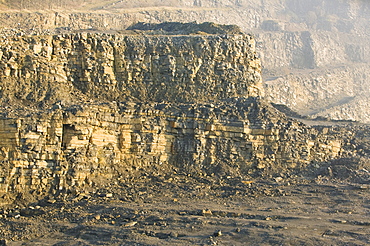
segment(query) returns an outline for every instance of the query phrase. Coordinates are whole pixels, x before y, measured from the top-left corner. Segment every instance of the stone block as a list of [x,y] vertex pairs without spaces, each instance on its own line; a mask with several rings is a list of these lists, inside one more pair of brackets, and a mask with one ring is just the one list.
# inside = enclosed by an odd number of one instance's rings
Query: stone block
[[251,135],[265,135],[265,131],[267,130],[263,129],[251,129]]

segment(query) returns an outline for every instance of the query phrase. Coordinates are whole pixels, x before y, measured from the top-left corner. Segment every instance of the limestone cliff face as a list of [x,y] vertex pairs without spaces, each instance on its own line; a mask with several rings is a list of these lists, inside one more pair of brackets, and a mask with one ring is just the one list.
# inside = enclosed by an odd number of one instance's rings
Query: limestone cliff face
[[342,155],[344,143],[333,129],[314,129],[286,117],[262,100],[261,69],[260,60],[256,57],[254,41],[249,35],[136,35],[75,34],[48,36],[22,36],[2,41],[1,60],[1,96],[2,116],[0,120],[0,193],[14,195],[27,191],[36,196],[97,187],[130,174],[132,170],[143,168],[161,169],[165,165],[191,174],[200,175],[238,176],[268,171],[275,171],[300,168],[312,162],[320,162]]
[[265,91],[267,98],[277,103],[286,105],[293,109],[304,114],[314,117],[318,116],[325,117],[329,117],[336,120],[346,119],[351,120],[357,120],[367,123],[369,122],[369,101],[368,96],[370,93],[368,83],[370,77],[368,65],[364,64],[356,64],[350,68],[342,66],[336,67],[329,69],[319,69],[306,72],[295,70],[295,73],[288,72],[287,74],[273,77],[268,77],[265,82]]
[[2,65],[0,69],[1,79],[3,86],[0,90],[3,100],[23,100],[32,103],[52,103],[71,100],[73,92],[93,100],[140,100],[182,102],[219,100],[223,98],[236,97],[262,96],[263,92],[260,69],[260,62],[255,53],[255,46],[253,38],[247,35],[203,35],[181,36],[133,36],[94,34],[78,34],[74,35],[38,36],[25,36],[2,41],[0,57]]
[[35,196],[52,193],[69,192],[78,189],[98,187],[102,184],[112,182],[129,174],[131,170],[148,167],[153,169],[168,165],[187,173],[198,175],[214,174],[221,176],[236,176],[257,173],[264,170],[276,171],[303,167],[313,161],[319,162],[337,157],[343,152],[342,142],[331,128],[317,129],[307,127],[296,121],[286,119],[285,116],[258,99],[251,97],[247,99],[231,99],[212,104],[129,103],[87,104],[35,114],[27,117],[0,119],[0,134],[0,193],[15,194],[29,192]]
[[[259,49],[264,50],[261,56],[261,60],[264,65],[264,85],[267,97],[273,102],[286,105],[298,112],[314,117],[319,116],[330,117],[337,119],[357,120],[368,123],[369,108],[365,106],[368,102],[369,90],[369,62],[368,55],[370,51],[369,47],[364,44],[369,42],[367,37],[358,37],[353,41],[349,34],[320,31],[315,33],[311,32],[287,32],[261,33],[257,35],[257,40],[273,40],[269,42],[258,43]],[[285,40],[282,44],[279,40]]]
[[[334,101],[343,102],[347,100],[349,95],[353,94],[353,90],[358,91],[364,86],[369,88],[369,81],[366,74],[369,69],[369,25],[368,18],[370,10],[370,4],[366,1],[352,1],[348,0],[286,1],[275,0],[265,1],[260,0],[246,1],[215,1],[211,0],[195,1],[182,0],[160,1],[142,1],[133,2],[119,1],[112,3],[101,3],[100,13],[96,8],[91,12],[72,13],[68,11],[52,12],[22,12],[0,13],[0,18],[6,30],[1,32],[5,35],[24,33],[67,33],[78,30],[85,30],[116,33],[140,21],[151,23],[157,23],[165,21],[200,22],[210,21],[225,24],[235,24],[240,25],[243,31],[256,34],[257,50],[260,55],[264,70],[264,79],[269,81],[278,78],[288,80],[276,87],[282,88],[288,85],[293,85],[285,89],[269,91],[272,99],[278,98],[277,103],[285,101],[287,105],[302,114],[315,111],[311,116],[315,117],[317,112],[326,117],[334,117],[342,119],[351,119],[368,122],[367,117],[362,117],[364,111],[369,116],[368,102],[369,94],[363,94],[356,96],[355,103],[346,103],[339,107]],[[299,87],[294,84],[296,79],[315,84],[316,77],[308,77],[314,68],[314,74],[321,73],[318,77],[324,77],[329,74],[343,82],[346,78],[341,76],[341,71],[336,67],[343,67],[343,71],[356,77],[356,84],[348,83],[339,90],[335,90],[336,81],[329,79],[318,85],[318,88],[334,88],[334,90],[321,90],[319,94],[316,87],[311,91],[309,86],[303,86]],[[311,110],[311,106],[303,108],[295,105],[302,105],[302,102],[321,106]],[[291,73],[302,74],[304,77],[286,76]],[[310,101],[301,95],[309,94]],[[291,95],[291,91],[297,91],[296,95]],[[333,84],[327,86],[326,82]]]

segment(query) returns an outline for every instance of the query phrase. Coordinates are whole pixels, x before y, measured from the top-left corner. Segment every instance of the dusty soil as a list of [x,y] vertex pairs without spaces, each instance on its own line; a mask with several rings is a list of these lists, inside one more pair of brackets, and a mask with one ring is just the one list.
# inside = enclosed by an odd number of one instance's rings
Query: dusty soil
[[345,176],[333,167],[334,172],[328,165],[326,173],[318,169],[316,173],[304,176],[297,175],[256,178],[193,176],[174,172],[169,174],[139,172],[134,176],[91,192],[77,192],[46,198],[36,203],[26,204],[19,199],[18,205],[10,205],[0,210],[0,236],[2,245],[177,245],[368,245],[370,241],[370,197],[369,172],[365,169],[353,170]]

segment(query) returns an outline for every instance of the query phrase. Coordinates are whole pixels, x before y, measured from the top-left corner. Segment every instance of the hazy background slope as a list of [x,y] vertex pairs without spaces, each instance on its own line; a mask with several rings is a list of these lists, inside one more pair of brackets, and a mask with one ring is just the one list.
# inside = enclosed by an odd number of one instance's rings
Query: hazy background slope
[[25,0],[2,0],[0,22],[4,34],[56,32],[67,32],[79,30],[113,32],[118,32],[139,21],[157,23],[165,21],[198,22],[210,21],[225,24],[237,24],[246,32],[255,34],[260,55],[262,59],[266,96],[273,102],[286,105],[299,112],[313,117],[320,116],[342,119],[358,120],[364,122],[370,122],[370,46],[370,32],[369,28],[370,3],[365,0],[254,0],[142,0],[135,1],[57,0],[36,1]]

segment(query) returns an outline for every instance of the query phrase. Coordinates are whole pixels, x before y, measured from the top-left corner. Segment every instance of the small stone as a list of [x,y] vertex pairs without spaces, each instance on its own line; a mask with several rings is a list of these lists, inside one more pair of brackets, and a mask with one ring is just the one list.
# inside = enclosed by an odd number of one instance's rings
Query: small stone
[[247,181],[240,181],[244,184],[248,184],[249,185],[253,183],[253,181],[249,180],[245,180]]
[[212,216],[212,211],[208,209],[204,210],[202,210],[202,215],[205,216]]
[[284,179],[281,177],[276,177],[275,180],[276,182],[280,182]]
[[93,217],[97,220],[100,220],[101,216],[99,215],[95,215],[95,217]]
[[113,196],[113,194],[111,193],[107,193],[105,196],[105,197],[110,198],[114,197]]
[[131,227],[136,225],[137,223],[138,222],[135,221],[131,222],[124,224],[125,227]]
[[368,185],[361,185],[360,184],[359,189],[365,190],[370,188],[370,186]]
[[348,222],[345,220],[338,219],[334,219],[333,222],[336,223],[340,223],[344,224]]
[[57,203],[56,202],[56,200],[54,199],[50,199],[46,201],[51,204]]
[[216,230],[213,235],[213,236],[218,237],[218,236],[222,236],[222,234],[221,230]]
[[236,232],[238,233],[242,230],[240,228],[236,228],[235,231]]

